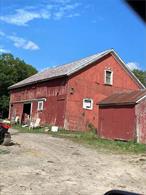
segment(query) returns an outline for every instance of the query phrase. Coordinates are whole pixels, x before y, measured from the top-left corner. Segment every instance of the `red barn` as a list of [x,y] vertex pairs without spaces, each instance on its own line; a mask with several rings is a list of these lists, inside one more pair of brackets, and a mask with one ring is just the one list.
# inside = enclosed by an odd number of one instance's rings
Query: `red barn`
[[130,140],[134,141],[134,140],[140,143],[146,143],[146,90],[136,90],[138,91],[116,93],[106,98],[99,103],[99,136],[103,138],[109,139],[122,140]]
[[31,118],[39,117],[41,120],[42,125],[46,123],[52,124],[72,130],[86,130],[89,124],[93,124],[96,128],[98,127],[99,113],[99,109],[96,103],[116,92],[138,90],[144,88],[144,87],[136,77],[132,73],[113,49],[111,49],[67,64],[53,68],[46,69],[45,71],[36,74],[24,80],[9,87],[10,91],[10,107],[9,116],[11,119],[17,116],[19,116],[22,122],[25,113],[29,114]]

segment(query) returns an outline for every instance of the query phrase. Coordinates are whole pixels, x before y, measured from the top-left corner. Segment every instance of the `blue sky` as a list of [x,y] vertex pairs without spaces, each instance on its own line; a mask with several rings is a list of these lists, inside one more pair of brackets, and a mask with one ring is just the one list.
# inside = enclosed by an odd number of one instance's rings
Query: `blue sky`
[[10,52],[15,56],[19,57],[27,63],[31,64],[39,70],[42,70],[49,66],[53,66],[65,63],[103,51],[107,49],[114,48],[123,60],[132,68],[138,68],[146,71],[146,30],[144,22],[121,0],[30,0],[0,0],[0,52]]

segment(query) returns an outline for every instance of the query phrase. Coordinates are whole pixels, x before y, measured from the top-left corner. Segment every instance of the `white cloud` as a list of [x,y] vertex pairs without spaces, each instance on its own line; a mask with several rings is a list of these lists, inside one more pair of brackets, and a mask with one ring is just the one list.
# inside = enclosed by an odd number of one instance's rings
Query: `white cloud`
[[54,18],[55,20],[59,20],[63,18],[64,17],[72,18],[73,17],[80,16],[80,14],[74,11],[73,10],[81,4],[78,3],[74,3],[76,4],[67,4],[61,7],[57,10],[56,11],[55,13],[54,11]]
[[35,43],[29,40],[25,40],[24,38],[15,36],[7,36],[7,38],[13,42],[14,46],[18,48],[22,48],[28,50],[38,50],[39,48],[39,46]]
[[76,17],[81,15],[78,13],[74,13],[72,14],[67,15],[67,17],[71,18]]
[[4,49],[1,45],[0,47],[0,53],[10,53],[10,50]]
[[31,50],[38,50],[39,49],[38,45],[37,45],[33,42],[32,41],[28,41],[24,46],[24,49]]
[[68,11],[73,10],[80,5],[79,3],[76,3],[72,4],[67,4],[61,7],[60,6],[60,10],[64,10]]
[[22,9],[18,9],[14,10],[14,13],[6,15],[2,15],[0,16],[0,20],[6,23],[7,23],[19,26],[27,26],[28,23],[33,20],[38,19],[43,19],[47,20],[52,19],[59,20],[63,18],[64,17],[72,17],[81,15],[76,11],[76,8],[80,6],[82,4],[76,3],[71,3],[71,1],[69,0],[54,0],[52,4],[51,3],[46,5],[36,6],[35,7],[31,6],[28,7],[28,6]]
[[[27,40],[21,37],[19,37],[15,35],[8,35],[6,34],[2,31],[0,31],[0,36],[1,36],[5,39],[12,41],[14,46],[18,48],[22,48],[26,50],[38,50],[39,48],[39,46],[37,44],[30,40]],[[10,52],[7,50],[3,49],[2,45],[1,47],[0,45],[1,53],[4,52]]]
[[16,14],[8,15],[4,16],[0,16],[0,20],[4,21],[5,22],[10,24],[14,24],[20,26],[26,26],[28,22],[32,21],[30,20],[39,19],[48,19],[50,18],[50,14],[45,10],[44,9],[39,11],[40,12],[32,11],[30,9],[30,11],[23,9],[17,9],[16,12]]
[[60,12],[56,12],[54,15],[54,19],[56,20],[60,20],[64,15],[64,11],[58,11]]
[[131,70],[138,69],[140,69],[139,64],[136,62],[128,62],[127,65]]
[[71,0],[53,0],[54,3],[66,4],[71,2]]
[[8,39],[12,41],[14,45],[14,46],[20,48],[18,47],[23,47],[25,45],[26,41],[25,39],[15,36],[8,36]]

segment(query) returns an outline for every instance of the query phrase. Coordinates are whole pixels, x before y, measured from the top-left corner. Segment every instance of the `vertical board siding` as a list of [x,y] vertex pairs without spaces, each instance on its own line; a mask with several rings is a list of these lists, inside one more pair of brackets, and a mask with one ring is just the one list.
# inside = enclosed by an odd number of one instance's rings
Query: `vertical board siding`
[[[29,103],[29,100],[32,104],[32,109],[31,118],[34,119],[38,117],[41,119],[41,124],[51,124],[58,125],[62,127],[64,126],[65,107],[66,95],[66,83],[65,79],[57,79],[55,80],[29,86],[14,90],[11,91],[10,100],[10,106],[13,105],[13,109],[11,109],[10,113],[11,111],[10,118],[12,115],[12,113],[17,112],[18,116],[22,117],[23,107],[24,101],[28,100]],[[45,98],[44,104],[44,108],[42,111],[38,111],[37,108],[38,103],[37,99],[39,99],[40,98]]]
[[140,102],[136,105],[135,111],[136,115],[136,126],[137,130],[138,142],[146,144],[146,98]]
[[[97,105],[96,104],[100,101],[104,99],[106,97],[116,92],[126,91],[131,90],[138,90],[139,86],[135,83],[127,73],[111,54],[108,55],[101,60],[97,62],[92,64],[91,66],[87,67],[83,70],[74,74],[69,78],[68,85],[67,105],[66,108],[66,117],[65,128],[68,129],[75,130],[79,130],[79,131],[88,129],[88,125],[93,124],[98,130],[98,126],[99,114],[98,116],[99,109]],[[109,70],[113,71],[113,85],[105,85],[104,82],[104,76],[105,70]],[[93,110],[87,110],[83,109],[82,104],[82,102],[84,98],[92,98],[94,103],[93,106]]]
[[100,137],[102,137],[108,139],[130,140],[134,140],[136,139],[135,124],[135,113],[134,106],[119,106],[115,107],[101,107],[99,113],[100,122],[99,125],[100,132],[99,133]]

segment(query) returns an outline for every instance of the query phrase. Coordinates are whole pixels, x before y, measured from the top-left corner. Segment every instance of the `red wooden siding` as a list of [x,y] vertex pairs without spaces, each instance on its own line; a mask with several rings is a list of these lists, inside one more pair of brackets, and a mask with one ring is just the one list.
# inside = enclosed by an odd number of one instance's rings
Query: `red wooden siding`
[[[75,74],[71,77],[70,78],[68,82],[68,94],[67,99],[65,127],[66,129],[79,130],[83,130],[87,129],[88,124],[91,123],[96,127],[98,127],[98,106],[95,104],[115,92],[131,90],[135,90],[139,89],[139,87],[131,78],[118,62],[115,59],[111,54],[109,54],[101,60]],[[108,69],[108,68],[112,70],[113,72],[113,84],[112,86],[104,84],[104,71]],[[82,108],[82,104],[83,98],[92,98],[94,102],[93,109],[94,110],[86,110]]]
[[[32,104],[32,108],[31,117],[34,118],[38,117],[42,120],[41,121],[42,124],[46,123],[58,125],[62,127],[63,127],[64,123],[65,108],[66,94],[66,83],[65,79],[56,79],[56,80],[45,82],[40,84],[36,84],[18,89],[12,91],[10,97],[10,103],[13,107],[13,109],[11,109],[11,117],[14,113],[15,114],[21,117],[22,117],[23,107],[24,101],[26,100]],[[37,99],[39,99],[40,98],[44,98],[47,100],[45,101],[44,102],[44,108],[42,111],[38,111],[37,108],[38,103]]]
[[134,106],[119,106],[115,107],[101,107],[99,113],[99,130],[100,128],[99,136],[107,139],[111,139],[128,140],[133,140],[136,138],[135,119],[135,113]]
[[146,97],[145,100],[141,101],[140,103],[136,105],[135,109],[136,117],[136,126],[137,130],[138,142],[143,143],[145,143],[146,145]]
[[10,107],[10,116],[8,116],[12,119],[13,117],[13,119],[17,116],[21,117],[20,118],[21,121],[23,109],[23,104],[21,103],[14,103],[16,104],[11,104]]

